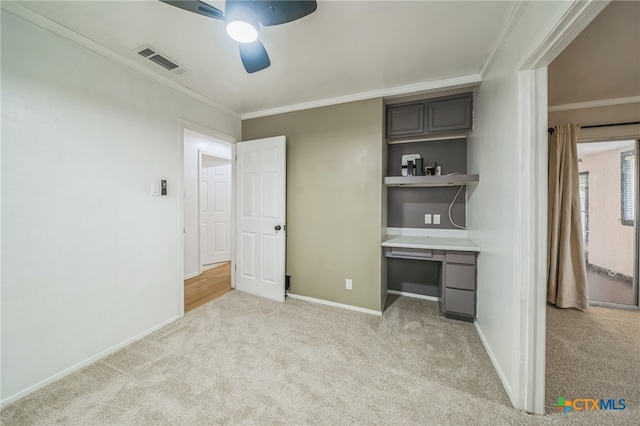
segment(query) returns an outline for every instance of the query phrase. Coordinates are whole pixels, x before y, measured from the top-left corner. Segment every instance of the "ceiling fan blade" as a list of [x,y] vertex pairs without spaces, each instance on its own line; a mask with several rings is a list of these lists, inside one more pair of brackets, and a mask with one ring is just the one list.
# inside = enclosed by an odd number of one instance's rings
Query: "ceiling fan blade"
[[195,0],[159,0],[162,2],[179,8],[184,10],[215,19],[222,20],[224,19],[224,15],[222,11],[208,4],[201,1]]
[[317,9],[317,2],[314,0],[292,0],[288,1],[262,0],[256,0],[253,4],[253,9],[260,23],[264,26],[270,26],[277,25],[293,21],[299,19],[312,13]]
[[267,52],[263,44],[258,40],[251,43],[240,43],[239,46],[240,56],[245,69],[249,73],[254,73],[270,66],[270,60]]

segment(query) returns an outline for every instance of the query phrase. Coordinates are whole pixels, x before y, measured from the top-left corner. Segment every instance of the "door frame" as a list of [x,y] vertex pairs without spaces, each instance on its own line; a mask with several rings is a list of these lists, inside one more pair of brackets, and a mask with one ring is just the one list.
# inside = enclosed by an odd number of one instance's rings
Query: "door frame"
[[[231,180],[231,193],[230,210],[231,218],[229,224],[231,233],[235,228],[235,211],[234,209],[235,205],[234,201],[235,201],[234,166],[235,144],[232,148],[232,159],[227,159],[201,149],[198,149],[198,171],[202,172],[202,157],[203,155],[217,159],[228,161],[231,166],[230,178]],[[201,228],[202,220],[200,204],[201,186],[201,180],[199,177],[198,182],[198,238],[199,248],[201,243]],[[200,248],[198,251],[198,270],[201,275],[203,271],[202,266],[202,254]],[[230,250],[234,249],[235,238],[231,235],[229,243],[230,245]],[[232,281],[232,288],[236,287]],[[233,253],[231,253],[231,257],[233,260]],[[225,143],[227,142],[220,141],[220,143]]]
[[516,408],[532,413],[545,415],[546,299],[547,237],[547,195],[548,141],[547,130],[548,124],[547,67],[585,28],[607,5],[609,1],[587,0],[575,0],[557,24],[539,44],[525,57],[517,71],[518,116],[517,137],[517,161],[520,171],[516,178],[517,191],[516,210],[516,229],[521,230],[521,234],[516,236],[514,310],[515,325],[513,338],[516,343],[514,354],[514,372],[513,401]]
[[[231,281],[232,288],[235,288],[235,224],[233,220],[235,213],[235,164],[236,149],[235,144],[239,141],[236,138],[182,118],[178,118],[178,124],[179,138],[177,158],[179,197],[179,219],[177,231],[179,244],[178,263],[178,281],[177,286],[179,309],[179,318],[184,317],[184,228],[185,224],[184,217],[184,212],[185,202],[184,195],[185,191],[184,174],[184,152],[185,142],[184,135],[185,129],[193,131],[218,140],[231,146],[232,188],[231,200],[232,204],[232,212],[231,269],[232,272]],[[200,254],[198,254],[198,261],[200,264]],[[199,269],[201,273],[201,264]]]

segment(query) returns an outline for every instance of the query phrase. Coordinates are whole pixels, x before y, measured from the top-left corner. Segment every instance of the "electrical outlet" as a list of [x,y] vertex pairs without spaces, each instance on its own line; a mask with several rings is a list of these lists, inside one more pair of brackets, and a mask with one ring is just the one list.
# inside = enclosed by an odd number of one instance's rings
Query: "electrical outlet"
[[432,223],[432,219],[431,214],[425,214],[424,217],[424,223],[426,224],[430,224]]
[[434,214],[433,217],[433,224],[439,225],[441,223],[440,220],[440,214]]
[[352,290],[352,280],[350,279],[346,279],[346,289],[348,290]]

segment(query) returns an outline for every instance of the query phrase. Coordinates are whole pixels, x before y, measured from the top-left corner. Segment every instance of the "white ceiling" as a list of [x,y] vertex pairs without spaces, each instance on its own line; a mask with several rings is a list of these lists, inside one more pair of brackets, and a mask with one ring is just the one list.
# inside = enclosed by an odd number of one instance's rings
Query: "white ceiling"
[[[206,97],[240,114],[245,114],[293,105],[372,92],[463,76],[477,76],[496,43],[514,2],[494,1],[319,1],[317,11],[303,19],[279,26],[262,28],[260,37],[271,58],[272,66],[255,74],[247,74],[241,64],[236,44],[225,35],[222,22],[184,11],[155,0],[147,1],[24,1],[19,4],[57,23]],[[144,44],[148,44],[189,69],[189,75],[176,76],[131,51]],[[222,9],[222,2],[209,2]]]
[[549,66],[549,106],[640,96],[640,1],[624,1],[614,0],[589,24]]

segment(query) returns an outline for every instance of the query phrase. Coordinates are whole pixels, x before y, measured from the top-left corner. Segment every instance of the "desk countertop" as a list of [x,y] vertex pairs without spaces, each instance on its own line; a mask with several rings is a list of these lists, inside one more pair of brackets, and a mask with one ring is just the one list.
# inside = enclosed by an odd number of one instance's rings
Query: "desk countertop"
[[479,252],[480,248],[472,241],[466,238],[448,237],[415,236],[401,235],[388,235],[386,239],[382,243],[383,247],[415,248],[420,249],[431,249],[457,251],[468,251]]

